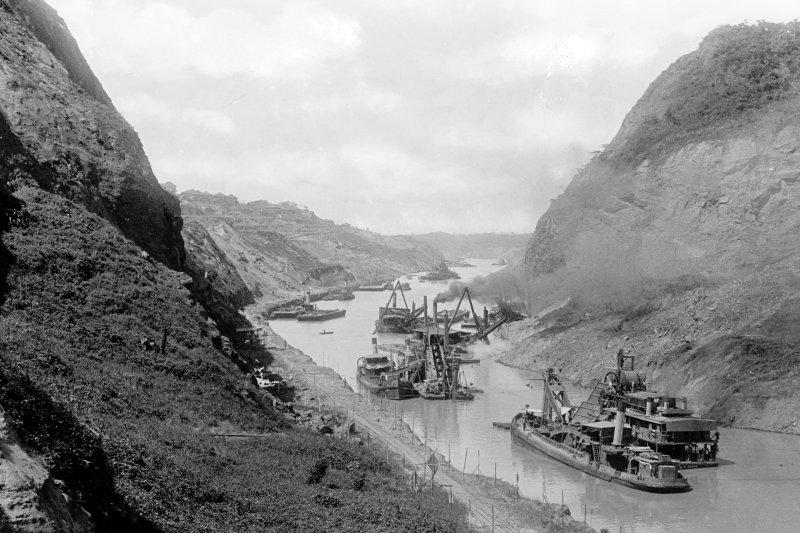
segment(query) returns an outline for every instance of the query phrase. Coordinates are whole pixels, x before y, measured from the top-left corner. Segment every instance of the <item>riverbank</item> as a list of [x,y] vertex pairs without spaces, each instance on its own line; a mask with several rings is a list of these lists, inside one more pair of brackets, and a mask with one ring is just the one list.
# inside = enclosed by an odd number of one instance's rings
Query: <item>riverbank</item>
[[[357,385],[348,383],[332,369],[316,365],[308,355],[290,345],[264,323],[262,342],[273,359],[269,370],[280,375],[295,392],[295,408],[335,411],[344,414],[367,433],[370,440],[385,442],[392,455],[403,464],[410,476],[416,469],[417,479],[430,479],[430,470],[424,467],[432,452],[426,448],[420,437],[412,433],[408,425],[398,418],[395,409],[401,402],[389,402],[363,396],[357,392]],[[581,522],[574,521],[566,507],[520,497],[515,487],[503,481],[483,476],[463,473],[440,456],[440,466],[433,477],[438,485],[452,491],[472,512],[471,521],[474,526],[484,526],[493,511],[499,530],[518,531],[544,531],[587,532],[593,530]],[[257,317],[249,316],[255,325],[263,325]]]

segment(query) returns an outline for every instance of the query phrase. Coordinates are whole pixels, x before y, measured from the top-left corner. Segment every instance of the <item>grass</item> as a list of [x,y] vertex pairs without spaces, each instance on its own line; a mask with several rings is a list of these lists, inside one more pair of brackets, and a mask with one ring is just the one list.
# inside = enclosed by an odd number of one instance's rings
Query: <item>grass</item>
[[757,111],[796,92],[795,88],[800,70],[800,21],[783,24],[769,23],[761,21],[756,24],[743,24],[719,27],[703,39],[698,50],[679,59],[653,83],[637,106],[645,113],[633,130],[628,132],[623,142],[614,146],[601,157],[637,164],[649,158],[660,157],[693,140],[711,137],[725,129],[726,124],[749,120],[749,114]]
[[[11,259],[0,314],[0,399],[11,425],[28,449],[40,457],[65,484],[66,490],[94,516],[101,531],[145,531],[457,531],[465,528],[444,506],[403,489],[391,467],[362,448],[288,426],[273,411],[270,402],[241,370],[248,362],[230,350],[227,356],[214,346],[219,330],[181,282],[181,275],[147,259],[110,224],[69,201],[34,188],[22,188],[15,193],[20,211],[2,237]],[[228,440],[209,435],[222,426],[228,430],[274,435],[257,441]],[[321,464],[327,465],[314,483],[309,483],[310,473]],[[246,355],[268,360],[265,352]],[[142,340],[153,340],[152,350]]]

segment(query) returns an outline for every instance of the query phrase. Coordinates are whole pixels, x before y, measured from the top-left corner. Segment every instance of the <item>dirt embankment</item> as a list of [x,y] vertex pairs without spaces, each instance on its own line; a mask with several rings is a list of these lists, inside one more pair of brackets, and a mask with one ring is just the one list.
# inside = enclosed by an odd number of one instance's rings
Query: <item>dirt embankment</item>
[[508,347],[501,359],[504,364],[529,369],[555,368],[581,386],[590,387],[615,366],[615,355],[619,349],[635,357],[635,368],[645,374],[650,389],[688,398],[692,408],[700,415],[715,418],[723,424],[738,427],[795,433],[800,433],[800,393],[796,387],[800,366],[795,355],[800,344],[788,324],[795,322],[800,314],[800,301],[784,298],[785,283],[764,273],[759,280],[703,286],[652,300],[633,309],[593,315],[568,304],[538,319],[510,324],[496,333],[508,341]]
[[[273,358],[270,370],[282,376],[295,391],[295,405],[314,408],[331,409],[344,413],[360,427],[368,432],[369,438],[388,443],[392,453],[408,465],[424,465],[431,453],[418,437],[413,435],[409,426],[397,418],[391,407],[387,409],[378,401],[371,401],[354,391],[353,387],[332,369],[319,366],[307,355],[287,343],[265,324],[262,342]],[[504,482],[498,482],[497,488],[483,476],[463,473],[445,462],[435,475],[435,480],[447,487],[462,501],[469,502],[473,509],[472,524],[486,527],[493,505],[495,514],[497,530],[521,531],[586,532],[593,530],[581,522],[573,520],[567,508],[556,505],[549,505],[537,500],[519,497],[514,487]],[[251,322],[260,325],[260,319],[250,315]]]

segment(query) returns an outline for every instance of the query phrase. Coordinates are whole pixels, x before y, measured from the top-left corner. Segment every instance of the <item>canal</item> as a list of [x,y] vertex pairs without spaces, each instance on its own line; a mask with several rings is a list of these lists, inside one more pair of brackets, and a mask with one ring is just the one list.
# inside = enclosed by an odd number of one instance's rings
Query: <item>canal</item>
[[[611,533],[800,531],[800,439],[796,436],[736,429],[721,429],[720,457],[731,463],[712,469],[688,470],[684,472],[694,489],[690,493],[664,495],[650,494],[601,481],[511,442],[509,431],[492,427],[492,421],[507,421],[526,404],[537,406],[541,401],[541,385],[537,381],[538,373],[509,368],[495,362],[503,350],[502,341],[494,339],[489,346],[480,346],[474,351],[481,363],[465,367],[466,378],[483,391],[471,402],[430,401],[415,399],[390,404],[419,435],[451,461],[455,468],[501,478],[513,484],[525,495],[568,505],[574,517],[586,520],[596,531],[606,527]],[[319,308],[347,308],[346,317],[320,323],[274,320],[270,323],[273,330],[294,346],[308,354],[317,364],[333,368],[355,388],[356,360],[369,353],[378,307],[386,305],[390,291],[380,292],[356,292],[356,299],[342,302],[319,302]],[[415,277],[408,280],[413,288],[405,293],[410,307],[412,299],[420,306],[424,294],[431,303],[434,296],[447,288],[447,282],[419,282]],[[476,267],[453,267],[466,282],[500,268],[487,260],[469,259]],[[405,337],[400,335],[377,335],[380,344],[402,343]],[[578,400],[588,397],[588,391],[576,390],[571,396]],[[320,335],[324,329],[334,334]],[[440,308],[455,307],[453,302]]]

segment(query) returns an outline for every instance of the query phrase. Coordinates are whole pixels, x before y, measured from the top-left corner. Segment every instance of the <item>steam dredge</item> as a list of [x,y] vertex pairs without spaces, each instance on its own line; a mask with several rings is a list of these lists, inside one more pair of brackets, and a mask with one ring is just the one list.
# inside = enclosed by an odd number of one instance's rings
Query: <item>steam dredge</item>
[[373,354],[357,359],[357,380],[360,386],[373,394],[395,400],[408,399],[419,396],[414,386],[414,382],[418,380],[423,368],[423,362],[415,357],[413,352],[399,356],[397,361],[393,361],[388,355],[378,353],[377,338],[372,338]]
[[[573,405],[560,379],[550,369],[544,376],[542,410],[527,408],[514,417],[511,424],[512,438],[592,476],[636,489],[652,492],[679,492],[692,490],[681,469],[717,465],[719,434],[716,430],[716,421],[697,417],[687,408],[685,398],[679,408],[675,398],[647,390],[645,381],[633,368],[633,356],[624,356],[620,351],[617,356],[617,370],[609,372],[580,406]],[[630,360],[630,370],[622,370],[625,360]]]

